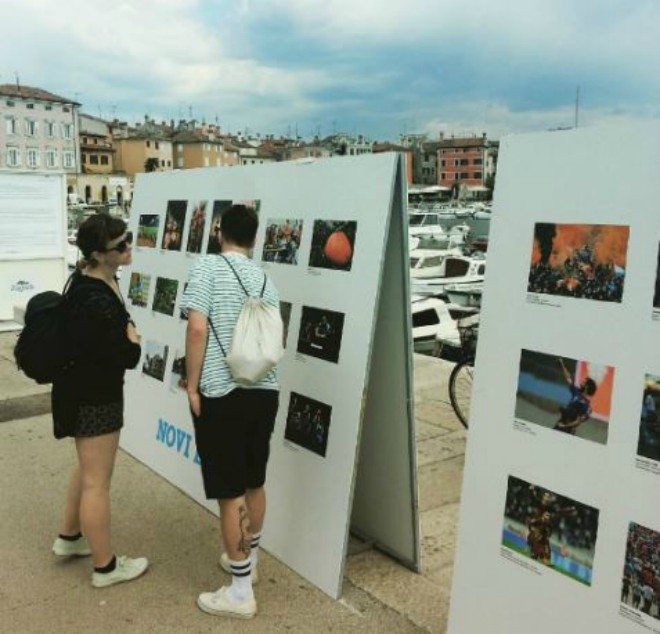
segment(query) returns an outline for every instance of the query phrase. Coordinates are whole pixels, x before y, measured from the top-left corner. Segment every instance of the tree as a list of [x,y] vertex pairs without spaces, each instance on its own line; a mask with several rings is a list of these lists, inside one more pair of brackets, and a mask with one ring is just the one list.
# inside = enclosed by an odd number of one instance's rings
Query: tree
[[153,158],[148,158],[145,162],[144,166],[145,172],[152,172],[157,171],[157,170],[159,166],[159,160],[156,158],[151,157]]

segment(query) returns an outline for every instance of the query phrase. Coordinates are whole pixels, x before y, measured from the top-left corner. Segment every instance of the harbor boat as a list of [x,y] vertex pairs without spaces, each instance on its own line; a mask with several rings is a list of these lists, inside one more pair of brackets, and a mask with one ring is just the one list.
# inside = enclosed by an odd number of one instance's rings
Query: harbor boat
[[415,212],[409,214],[409,237],[425,238],[446,236],[446,233],[440,223],[440,218],[438,213],[425,213]]
[[448,256],[457,255],[463,255],[460,246],[456,245],[446,249],[418,248],[410,251],[410,274],[412,279],[422,279],[433,278],[441,276],[444,270],[443,263]]
[[451,255],[445,258],[440,269],[440,274],[435,278],[412,279],[412,292],[418,295],[438,297],[445,294],[446,288],[483,282],[486,269],[485,257]]
[[462,307],[471,308],[480,308],[483,289],[483,283],[478,282],[473,284],[460,284],[447,286],[445,289],[445,294],[451,304]]
[[427,298],[419,296],[412,296],[412,321],[414,352],[430,354],[435,350],[438,338],[459,343],[459,335],[455,320],[451,316],[446,304],[443,300],[436,298]]

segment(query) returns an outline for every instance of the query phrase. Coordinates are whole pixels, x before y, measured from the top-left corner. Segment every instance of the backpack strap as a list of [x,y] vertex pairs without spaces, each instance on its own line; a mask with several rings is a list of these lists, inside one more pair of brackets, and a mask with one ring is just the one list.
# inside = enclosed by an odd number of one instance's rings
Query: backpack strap
[[227,356],[226,352],[210,317],[209,315],[208,321],[216,340],[219,345],[223,355],[225,357]]
[[260,295],[260,298],[263,298],[267,282],[267,277],[265,273],[264,274],[264,280]]
[[227,257],[222,254],[220,254],[220,256],[228,265],[232,271],[242,289],[245,294],[245,295],[249,297],[249,294],[237,273],[235,269],[228,259]]

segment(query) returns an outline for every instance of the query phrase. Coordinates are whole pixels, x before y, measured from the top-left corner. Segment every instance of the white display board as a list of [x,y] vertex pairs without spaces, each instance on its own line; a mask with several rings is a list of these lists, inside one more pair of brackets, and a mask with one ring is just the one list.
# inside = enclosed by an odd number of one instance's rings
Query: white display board
[[32,295],[45,290],[62,290],[66,277],[66,183],[64,174],[48,174],[0,171],[0,321],[13,319],[15,305],[24,305]]
[[[280,366],[280,408],[272,440],[267,484],[268,508],[262,541],[264,548],[333,597],[339,597],[348,536],[361,428],[372,429],[368,453],[356,485],[379,501],[381,509],[370,500],[356,503],[356,526],[359,532],[412,567],[419,568],[419,552],[412,405],[410,325],[405,310],[409,305],[405,229],[407,222],[401,202],[405,196],[400,158],[390,155],[236,168],[216,168],[137,176],[130,226],[137,236],[132,268],[121,278],[130,311],[143,337],[143,358],[137,371],[127,374],[126,391],[127,414],[121,446],[215,513],[218,505],[205,501],[186,394],[180,387],[177,372],[184,354],[186,324],[178,308],[189,270],[199,253],[216,253],[216,221],[230,202],[245,202],[258,208],[260,226],[253,256],[269,273],[280,293],[288,320],[286,352]],[[373,348],[384,340],[377,329],[393,329],[392,355]],[[371,471],[381,469],[384,461],[395,466],[375,485],[369,478]],[[388,387],[386,411],[372,402],[382,391],[383,381]],[[395,296],[398,303],[387,326],[383,312]],[[375,512],[385,524],[382,531],[371,518]]]
[[629,633],[660,630],[660,561],[660,424],[660,323],[657,319],[660,227],[660,126],[656,124],[577,130],[507,137],[501,143],[489,255],[489,270],[484,293],[448,631],[457,634],[485,631],[513,634],[570,632]]

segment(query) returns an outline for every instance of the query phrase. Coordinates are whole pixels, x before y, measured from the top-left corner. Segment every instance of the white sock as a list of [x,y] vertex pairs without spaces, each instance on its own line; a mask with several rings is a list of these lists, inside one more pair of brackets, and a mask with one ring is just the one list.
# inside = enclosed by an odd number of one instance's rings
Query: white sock
[[254,570],[258,562],[258,558],[259,544],[261,536],[261,532],[252,535],[251,546],[250,558],[252,566],[252,570]]
[[228,592],[229,597],[238,602],[242,602],[254,597],[253,593],[251,577],[252,563],[250,557],[244,560],[238,561],[229,559],[229,563],[232,576],[232,583]]

